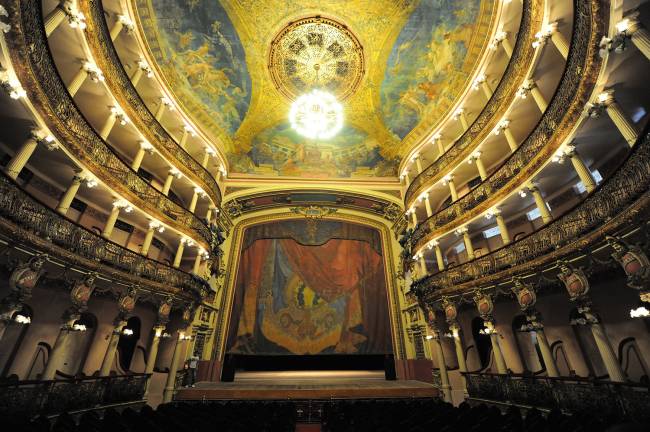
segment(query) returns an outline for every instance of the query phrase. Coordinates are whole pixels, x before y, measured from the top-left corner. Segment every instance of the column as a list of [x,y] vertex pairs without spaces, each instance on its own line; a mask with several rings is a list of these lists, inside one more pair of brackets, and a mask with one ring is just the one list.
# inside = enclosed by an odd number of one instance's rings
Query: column
[[522,87],[517,94],[522,98],[526,98],[526,97],[529,92],[532,96],[541,113],[544,113],[548,107],[548,103],[537,85],[532,80],[528,80]]
[[452,202],[454,202],[458,200],[458,196],[454,181],[453,180],[454,177],[452,173],[443,179],[443,182],[446,181],[450,190],[451,198],[452,198]]
[[456,357],[458,360],[458,370],[461,374],[460,375],[463,382],[463,389],[466,394],[467,392],[467,385],[465,382],[465,377],[462,372],[467,372],[467,362],[465,359],[465,351],[463,348],[463,341],[460,340],[460,327],[455,322],[449,326],[449,328],[454,339],[454,347],[456,350]]
[[420,155],[416,155],[415,158],[416,167],[418,172],[418,174],[422,173],[423,169],[421,161],[421,157]]
[[127,16],[123,15],[118,15],[116,22],[110,30],[110,37],[113,42],[119,35],[125,26],[129,32],[133,29],[133,24],[131,20]]
[[442,251],[438,242],[439,241],[434,241],[434,248],[438,269],[439,271],[443,271],[445,269],[445,265],[442,253]]
[[483,154],[479,151],[477,151],[472,154],[468,160],[470,164],[473,160],[476,164],[476,166],[480,177],[483,182],[487,177],[487,173],[484,166],[483,162],[480,156]]
[[110,213],[105,226],[102,233],[102,236],[107,239],[110,239],[115,224],[118,218],[121,208],[123,207],[121,201],[116,201],[113,203],[113,207]]
[[109,341],[101,366],[99,373],[100,376],[109,376],[115,357],[117,347],[122,329],[126,325],[126,321],[123,321],[120,317],[115,321],[115,325],[111,333]]
[[626,379],[625,375],[618,360],[607,335],[604,327],[601,323],[599,318],[592,312],[590,307],[583,307],[582,312],[588,322],[596,343],[599,353],[608,372],[610,380],[616,382],[624,382]]
[[211,222],[213,209],[217,208],[210,204],[206,212],[205,218],[209,225]]
[[420,267],[421,277],[425,277],[428,273],[426,262],[423,252],[419,254],[419,263]]
[[176,375],[180,361],[181,361],[181,357],[185,351],[185,336],[183,332],[179,330],[177,340],[173,354],[170,367],[165,386],[163,396],[163,403],[171,402],[173,395],[175,383]]
[[80,68],[80,69],[70,82],[67,87],[69,93],[71,97],[74,97],[79,89],[85,81],[89,73],[85,66]]
[[625,37],[629,37],[634,45],[645,55],[648,60],[650,60],[650,34],[642,25],[638,19],[639,12],[633,12],[616,25],[618,31]]
[[530,186],[529,189],[534,199],[536,205],[540,212],[543,223],[548,223],[552,220],[552,216],[542,196],[541,192],[537,186]]
[[507,369],[503,355],[501,351],[498,338],[499,338],[498,334],[492,321],[487,320],[485,323],[487,329],[488,329],[496,366],[498,374],[507,374]]
[[41,377],[42,380],[54,380],[56,372],[59,368],[66,354],[67,346],[67,341],[72,330],[72,324],[69,322],[65,322],[61,327],[51,351],[44,371]]
[[146,152],[150,152],[153,150],[153,146],[148,142],[143,140],[139,142],[139,148],[131,164],[131,169],[137,172],[141,165]]
[[403,175],[404,177],[406,187],[408,188],[408,185],[409,187],[411,180],[410,182],[409,171],[407,170],[405,170]]
[[161,121],[162,118],[166,109],[170,111],[174,111],[175,109],[171,99],[165,96],[164,96],[160,98],[160,104],[155,114],[155,117],[157,121]]
[[467,226],[465,226],[456,230],[456,233],[462,235],[465,246],[467,252],[468,260],[471,260],[475,258],[474,252]]
[[183,128],[183,132],[180,142],[179,140],[179,144],[184,150],[186,147],[187,141],[189,137],[190,136],[195,137],[196,133],[193,128],[189,125],[185,124]]
[[215,154],[214,153],[214,152],[210,147],[206,146],[204,150],[203,160],[202,158],[201,164],[203,168],[207,168],[209,161],[210,157]]
[[428,218],[432,216],[433,214],[428,192],[426,192],[424,196],[424,200],[426,213]]
[[474,82],[473,86],[476,91],[480,87],[484,94],[487,100],[489,101],[493,94],[492,90],[488,85],[486,76],[483,74],[479,74],[479,75]]
[[412,220],[414,230],[416,228],[418,224],[417,213],[415,208],[414,206],[411,210]]
[[612,121],[618,129],[630,147],[632,147],[637,141],[639,134],[635,126],[628,118],[614,98],[614,94],[611,90],[600,94],[597,101],[588,108],[588,114],[593,117],[598,117],[602,111],[604,109]]
[[507,227],[503,216],[500,211],[499,212],[498,210],[494,212],[497,225],[499,229],[500,235],[502,239],[502,243],[505,245],[510,243],[511,241]]
[[141,79],[146,73],[146,76],[150,78],[154,75],[150,67],[144,58],[141,58],[137,63],[137,68],[134,74],[131,79],[132,85],[136,88]]
[[542,357],[544,361],[548,377],[558,377],[559,373],[557,367],[553,358],[552,352],[544,331],[543,327],[540,322],[538,327],[535,331],[538,343]]
[[442,139],[440,134],[436,134],[433,139],[434,139],[434,143],[437,145],[438,153],[439,153],[438,157],[439,157],[446,152],[445,151],[444,144],[442,143]]
[[159,230],[159,232],[164,231],[164,227],[157,221],[153,220],[149,222],[149,227],[146,233],[141,247],[140,254],[144,256],[147,256],[152,242],[155,230]]
[[505,31],[501,31],[496,34],[492,44],[492,49],[496,49],[500,43],[509,59],[511,58],[513,53],[513,48],[510,42],[507,37],[508,35]]
[[[144,373],[147,374],[153,374],[154,369],[158,352],[160,340],[165,327],[164,325],[157,325],[152,329],[153,333],[153,336],[146,363]],[[151,380],[151,376],[147,381],[147,385],[145,391],[144,399],[146,399],[149,391],[149,385]]]
[[494,131],[495,135],[499,135],[502,131],[503,132],[511,152],[515,152],[518,148],[518,144],[513,135],[509,127],[510,121],[504,118],[497,126]]
[[38,144],[39,140],[36,136],[29,137],[11,159],[5,168],[6,175],[15,180],[17,179],[20,173],[34,152]]
[[171,169],[167,177],[163,186],[162,193],[167,196],[169,193],[172,183],[173,179],[178,175],[178,171],[174,169]]
[[199,188],[195,188],[188,209],[191,213],[194,213],[198,200],[199,194],[201,194],[204,192]]
[[72,181],[66,190],[61,197],[57,206],[56,211],[65,216],[80,187],[82,182],[84,178],[81,172],[77,172],[73,177]]
[[448,374],[440,339],[440,333],[437,328],[433,329],[432,327],[433,337],[431,340],[434,350],[436,356],[436,360],[439,370],[441,379],[442,391],[446,402],[452,402],[451,386],[450,385]]
[[175,268],[179,268],[184,250],[185,244],[188,240],[184,238],[180,238],[178,246],[175,255],[173,263],[173,267]]
[[47,15],[44,19],[44,24],[46,36],[50,36],[54,30],[56,30],[66,17],[67,14],[63,7],[64,6],[60,3],[56,5],[54,10]]
[[99,134],[102,139],[105,140],[108,138],[113,128],[118,120],[121,125],[126,125],[129,121],[122,109],[114,105],[111,109],[111,113],[109,117],[104,124],[100,130]]
[[563,34],[556,29],[551,36],[551,40],[562,56],[565,60],[568,58],[569,50],[569,42]]
[[462,126],[463,134],[469,127],[468,120],[464,108],[459,108],[455,113],[453,117],[456,121],[456,119],[460,120],[461,126]]
[[576,172],[588,193],[592,192],[596,187],[596,183],[590,171],[584,162],[580,157],[577,152],[573,147],[566,155],[569,157]]

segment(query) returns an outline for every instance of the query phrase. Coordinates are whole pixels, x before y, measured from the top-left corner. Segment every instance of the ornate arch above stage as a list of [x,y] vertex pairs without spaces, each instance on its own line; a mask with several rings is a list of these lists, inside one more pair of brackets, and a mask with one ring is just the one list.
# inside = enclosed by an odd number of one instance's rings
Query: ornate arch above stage
[[249,228],[266,224],[285,221],[303,221],[309,224],[317,224],[321,222],[340,222],[370,228],[378,234],[378,242],[373,247],[380,247],[384,274],[392,351],[396,359],[404,359],[406,354],[404,335],[401,319],[400,299],[396,277],[395,241],[386,222],[374,217],[339,211],[328,212],[325,208],[309,210],[309,208],[299,208],[287,213],[284,209],[280,212],[255,216],[243,219],[235,225],[228,253],[228,262],[225,278],[225,290],[221,297],[220,307],[221,313],[217,324],[215,350],[213,354],[213,359],[222,362],[227,349],[228,334],[233,318],[233,311],[237,286],[238,272],[242,257],[242,249],[245,239],[245,232]]

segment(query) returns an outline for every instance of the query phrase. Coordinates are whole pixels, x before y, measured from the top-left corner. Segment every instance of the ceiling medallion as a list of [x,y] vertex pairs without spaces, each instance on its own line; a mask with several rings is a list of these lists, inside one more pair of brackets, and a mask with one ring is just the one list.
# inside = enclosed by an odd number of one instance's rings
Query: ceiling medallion
[[289,115],[289,118],[292,128],[297,131],[300,135],[313,139],[322,140],[331,138],[339,132],[343,125],[343,108],[332,94],[319,90],[315,89],[301,96],[292,104]]
[[269,58],[269,68],[272,79],[277,89],[291,100],[312,90],[317,89],[329,92],[339,100],[343,100],[352,95],[358,87],[364,72],[363,50],[357,38],[343,25],[331,19],[320,17],[310,17],[290,23],[272,40]]

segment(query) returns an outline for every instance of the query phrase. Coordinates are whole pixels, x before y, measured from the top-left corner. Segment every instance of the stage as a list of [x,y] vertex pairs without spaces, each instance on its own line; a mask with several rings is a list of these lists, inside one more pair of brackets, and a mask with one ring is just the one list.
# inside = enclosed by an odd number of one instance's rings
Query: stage
[[241,372],[236,375],[234,382],[198,382],[195,387],[179,389],[175,396],[175,400],[287,400],[362,399],[391,398],[419,398],[436,397],[439,391],[432,385],[424,382],[412,380],[385,380],[383,371],[276,371],[272,372]]

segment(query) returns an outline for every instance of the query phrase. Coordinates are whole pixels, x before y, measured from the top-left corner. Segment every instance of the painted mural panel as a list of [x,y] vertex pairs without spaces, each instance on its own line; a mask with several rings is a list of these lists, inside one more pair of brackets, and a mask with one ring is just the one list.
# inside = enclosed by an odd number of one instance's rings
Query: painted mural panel
[[233,172],[265,175],[294,176],[306,178],[335,178],[368,177],[372,176],[385,177],[395,176],[397,172],[398,160],[385,160],[381,155],[379,143],[365,132],[347,125],[333,138],[326,140],[312,140],[301,136],[294,131],[288,123],[282,123],[261,132],[253,138],[250,152],[243,154],[231,154],[229,162]]
[[299,220],[276,222],[251,227],[245,232],[235,288],[235,297],[232,311],[228,341],[228,352],[234,354],[281,355],[326,354],[386,354],[392,352],[385,276],[379,232],[370,228],[342,222],[330,221]]
[[159,37],[155,45],[160,47],[158,62],[166,78],[173,80],[172,85],[175,92],[183,92],[192,96],[206,109],[208,115],[223,129],[233,133],[238,129],[248,109],[251,93],[251,82],[247,68],[244,50],[238,35],[226,12],[218,1],[180,0],[150,0],[158,31],[158,35],[147,35],[147,37]]
[[476,30],[482,0],[421,0],[402,30],[390,54],[383,82],[380,89],[381,109],[384,120],[390,130],[402,139],[424,118],[444,100],[452,101],[458,94],[454,91],[468,77],[463,67],[470,42]]

